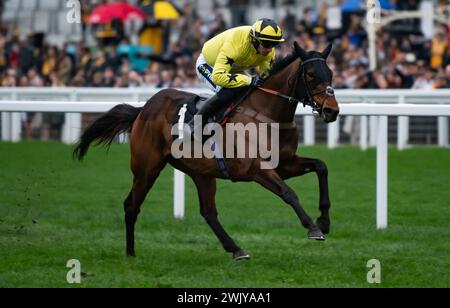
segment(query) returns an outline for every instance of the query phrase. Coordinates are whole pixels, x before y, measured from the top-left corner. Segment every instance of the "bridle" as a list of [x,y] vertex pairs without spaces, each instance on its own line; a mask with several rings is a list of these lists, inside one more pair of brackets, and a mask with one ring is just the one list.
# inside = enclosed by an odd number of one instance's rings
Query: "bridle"
[[[330,96],[334,96],[334,90],[331,86],[327,86],[324,90],[320,90],[315,92],[312,89],[310,84],[306,79],[306,75],[305,64],[320,61],[326,62],[326,60],[322,58],[313,58],[302,62],[300,70],[301,77],[303,78],[303,83],[305,84],[306,88],[307,98],[311,105],[313,105],[312,107],[314,112],[316,112],[320,113],[326,101]],[[314,100],[314,96],[322,94],[325,93],[326,95],[322,101],[320,105]]]
[[[322,114],[322,108],[328,98],[334,96],[335,94],[334,88],[330,86],[327,86],[326,89],[314,92],[311,88],[310,84],[306,79],[306,75],[305,64],[318,61],[322,61],[326,62],[326,60],[322,58],[311,58],[301,63],[301,65],[299,73],[306,87],[306,91],[307,97],[302,100],[300,100],[294,97],[283,94],[277,91],[261,87],[257,87],[262,91],[285,99],[290,103],[297,104],[303,104],[303,106],[309,106],[313,109],[313,114],[318,115]],[[314,96],[322,94],[323,93],[327,94],[323,100],[320,105],[315,101]]]

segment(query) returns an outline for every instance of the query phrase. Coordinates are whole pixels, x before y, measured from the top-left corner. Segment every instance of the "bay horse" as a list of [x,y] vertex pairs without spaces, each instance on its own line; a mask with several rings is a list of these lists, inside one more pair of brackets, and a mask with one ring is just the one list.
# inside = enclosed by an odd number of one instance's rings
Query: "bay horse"
[[[292,207],[304,227],[308,230],[307,237],[311,239],[324,240],[324,234],[329,234],[330,222],[329,212],[330,202],[328,187],[328,168],[322,160],[297,156],[299,133],[294,123],[295,112],[299,102],[312,106],[323,121],[328,123],[335,121],[339,113],[339,108],[332,86],[332,72],[326,62],[332,48],[330,43],[323,52],[303,50],[295,41],[292,53],[284,58],[275,62],[269,75],[261,89],[253,89],[240,103],[241,110],[247,110],[252,112],[233,112],[229,118],[229,123],[256,123],[265,120],[280,124],[279,149],[279,165],[274,169],[261,169],[264,160],[260,157],[226,159],[230,178],[225,178],[214,159],[203,158],[199,159],[186,158],[176,159],[171,155],[171,145],[174,139],[171,133],[172,121],[176,115],[178,105],[194,94],[173,89],[165,89],[155,94],[141,109],[125,104],[117,105],[93,123],[82,135],[73,152],[75,158],[81,160],[86,154],[91,143],[110,145],[117,134],[130,131],[131,169],[134,177],[132,188],[124,202],[126,233],[126,252],[128,256],[135,256],[135,226],[141,205],[163,169],[168,163],[191,177],[197,187],[200,204],[200,212],[227,252],[231,253],[235,260],[246,259],[250,256],[237,245],[224,229],[219,221],[215,202],[216,178],[247,182],[254,181],[275,194]],[[306,174],[314,171],[318,177],[320,194],[319,209],[321,214],[315,223],[302,207],[295,192],[283,180]]]

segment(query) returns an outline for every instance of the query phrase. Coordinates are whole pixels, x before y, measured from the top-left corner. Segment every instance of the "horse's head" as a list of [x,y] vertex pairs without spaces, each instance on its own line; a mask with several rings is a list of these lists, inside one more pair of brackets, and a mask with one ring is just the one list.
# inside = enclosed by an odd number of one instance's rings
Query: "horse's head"
[[302,61],[299,73],[297,85],[295,91],[296,98],[302,100],[316,111],[317,111],[324,122],[328,123],[336,121],[339,111],[338,103],[335,97],[335,93],[332,87],[332,81],[333,73],[327,64],[326,60],[331,53],[332,45],[328,45],[323,52],[313,51],[308,52],[303,49],[294,41],[294,51],[301,60]]

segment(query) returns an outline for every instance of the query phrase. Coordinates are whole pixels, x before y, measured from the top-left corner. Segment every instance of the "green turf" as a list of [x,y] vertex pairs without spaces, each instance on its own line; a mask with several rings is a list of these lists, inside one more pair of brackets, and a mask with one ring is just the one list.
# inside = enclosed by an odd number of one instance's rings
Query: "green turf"
[[[310,241],[291,209],[277,197],[253,183],[219,183],[217,202],[222,223],[238,244],[252,255],[251,261],[234,262],[224,250],[199,214],[197,198],[192,182],[188,179],[186,218],[182,221],[174,220],[172,213],[172,169],[167,167],[143,206],[137,226],[136,238],[137,258],[124,257],[124,228],[122,202],[129,192],[131,180],[128,164],[129,150],[127,145],[114,145],[107,154],[103,149],[92,149],[83,164],[71,161],[71,147],[56,143],[0,143],[0,287],[70,287],[66,281],[66,262],[70,259],[78,259],[85,274],[79,287],[411,287],[450,287],[450,150],[433,148],[418,148],[401,152],[391,149],[389,153],[389,229],[378,232],[375,227],[375,150],[363,152],[355,148],[326,149],[322,147],[310,147],[299,150],[302,155],[321,158],[329,165],[332,229],[325,242]],[[288,181],[298,194],[305,209],[314,217],[318,216],[318,188],[315,174]],[[371,286],[366,280],[368,259],[378,259],[381,263],[381,284]]]

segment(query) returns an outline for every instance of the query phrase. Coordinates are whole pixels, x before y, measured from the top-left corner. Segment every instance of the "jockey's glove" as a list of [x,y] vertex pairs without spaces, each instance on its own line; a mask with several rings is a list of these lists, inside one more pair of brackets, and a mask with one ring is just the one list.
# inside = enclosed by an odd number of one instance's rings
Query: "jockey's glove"
[[262,86],[265,80],[263,77],[259,76],[256,76],[252,77],[252,78],[250,86],[254,87],[258,87]]

